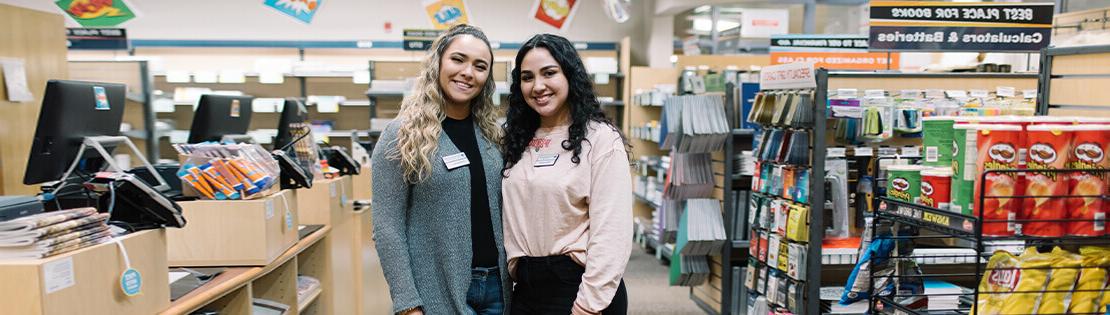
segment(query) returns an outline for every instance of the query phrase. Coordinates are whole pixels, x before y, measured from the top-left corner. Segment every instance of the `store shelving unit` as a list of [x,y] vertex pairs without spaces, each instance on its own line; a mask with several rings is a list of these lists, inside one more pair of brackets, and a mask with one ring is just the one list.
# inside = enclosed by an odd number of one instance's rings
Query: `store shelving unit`
[[1102,46],[1090,46],[1055,48],[1046,48],[1041,54],[1040,82],[1038,98],[1038,115],[1059,115],[1089,117],[1110,117],[1110,92],[1104,88],[1110,85],[1110,44]]

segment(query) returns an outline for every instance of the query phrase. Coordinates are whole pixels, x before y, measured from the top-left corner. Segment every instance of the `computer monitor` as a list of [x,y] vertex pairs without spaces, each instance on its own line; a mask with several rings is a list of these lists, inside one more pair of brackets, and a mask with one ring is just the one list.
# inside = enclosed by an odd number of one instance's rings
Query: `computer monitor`
[[276,150],[284,147],[295,139],[290,127],[294,124],[304,123],[308,118],[308,111],[303,103],[295,99],[286,99],[281,114],[277,128],[278,132],[273,143],[273,148]]
[[252,111],[252,96],[237,96],[206,94],[199,99],[198,106],[194,114],[189,136],[188,143],[199,143],[209,141],[219,141],[226,135],[245,135],[249,127]]
[[[28,162],[23,181],[25,185],[32,185],[59,180],[78,154],[85,137],[98,136],[118,136],[125,106],[125,84],[56,80],[50,80],[47,84]],[[103,161],[95,162],[91,158],[89,163],[80,164],[82,170],[98,171]],[[87,154],[83,156],[99,157],[95,154]]]

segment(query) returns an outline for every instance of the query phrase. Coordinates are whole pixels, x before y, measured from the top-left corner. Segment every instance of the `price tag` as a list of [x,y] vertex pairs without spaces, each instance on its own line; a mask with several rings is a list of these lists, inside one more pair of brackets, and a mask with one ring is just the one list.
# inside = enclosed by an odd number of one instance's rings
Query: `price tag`
[[948,97],[953,98],[966,98],[967,96],[967,92],[962,90],[949,90],[945,92]]
[[878,155],[881,156],[893,156],[898,154],[898,150],[897,148],[887,147],[881,147],[879,148],[878,149]]
[[902,147],[901,154],[904,156],[909,156],[913,157],[920,156],[920,148],[912,146]]
[[865,98],[884,98],[885,96],[885,92],[884,90],[876,89],[870,89],[865,91]]
[[827,148],[827,156],[832,157],[842,157],[846,156],[846,148],[842,147],[834,147],[830,148]]
[[899,95],[903,98],[911,98],[915,99],[919,97],[921,91],[919,90],[901,90]]
[[854,98],[858,97],[858,90],[856,89],[837,89],[837,97],[846,98]]
[[855,147],[853,151],[855,156],[873,156],[873,149],[870,147]]
[[1015,97],[1016,95],[1016,89],[1013,87],[1000,86],[996,88],[996,93],[998,96],[1007,97]]
[[925,91],[926,97],[926,98],[933,99],[942,99],[946,97],[945,92],[945,91],[938,89],[929,89]]
[[980,98],[984,98],[989,97],[989,91],[985,90],[970,90],[970,95],[971,97]]
[[1037,94],[1037,90],[1033,89],[1028,89],[1030,90],[1023,90],[1023,97],[1026,99],[1036,98]]

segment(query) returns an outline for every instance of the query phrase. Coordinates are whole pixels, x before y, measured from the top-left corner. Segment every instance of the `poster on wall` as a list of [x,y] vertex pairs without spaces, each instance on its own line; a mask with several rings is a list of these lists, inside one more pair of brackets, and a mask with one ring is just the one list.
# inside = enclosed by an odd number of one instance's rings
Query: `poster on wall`
[[899,69],[900,53],[874,52],[868,52],[868,37],[863,35],[840,35],[789,34],[772,36],[770,50],[771,65],[801,62],[814,62],[818,68],[845,70],[880,70]]
[[454,25],[461,24],[470,24],[467,6],[465,0],[423,0],[423,6],[435,29],[446,29]]
[[785,9],[742,9],[741,14],[741,23],[740,27],[741,37],[746,38],[768,38],[774,35],[785,34],[789,32],[789,11]]
[[991,51],[1036,52],[1050,44],[1054,3],[967,2],[907,1],[871,1],[870,6],[870,18],[869,45],[871,50],[917,51],[965,51],[986,52]]
[[579,1],[575,0],[537,0],[531,11],[533,18],[545,24],[564,31],[571,23]]
[[117,26],[125,22],[138,17],[138,13],[127,1],[121,0],[59,0],[54,2],[68,17],[83,27],[112,27]]
[[264,5],[272,8],[277,11],[294,18],[304,23],[309,24],[320,7],[323,0],[264,0]]

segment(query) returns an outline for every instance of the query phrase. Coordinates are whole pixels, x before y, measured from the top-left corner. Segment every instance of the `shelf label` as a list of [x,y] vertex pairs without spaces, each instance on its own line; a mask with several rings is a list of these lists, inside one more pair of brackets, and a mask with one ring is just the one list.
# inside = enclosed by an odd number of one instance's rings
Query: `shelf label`
[[857,98],[858,96],[858,90],[856,89],[850,89],[847,88],[843,89],[837,89],[837,95],[835,95],[839,98]]
[[74,264],[72,256],[66,258],[44,264],[42,268],[45,293],[50,294],[75,285],[75,279]]
[[865,90],[865,98],[873,99],[876,98],[885,98],[885,91],[880,89],[868,89],[870,90]]
[[898,150],[897,148],[889,147],[881,147],[879,148],[878,149],[878,155],[881,156],[894,156],[898,154]]
[[989,91],[985,90],[975,89],[969,91],[971,97],[982,98],[990,97],[989,96]]
[[916,99],[920,97],[921,91],[919,90],[915,90],[909,89],[911,90],[901,90],[900,93],[900,97],[905,98],[909,98]]
[[1027,99],[1036,98],[1037,94],[1037,90],[1033,89],[1029,89],[1027,90],[1023,90],[1023,97]]
[[1015,97],[1016,95],[1016,90],[1014,87],[1000,86],[996,88],[996,93],[998,96],[1007,97]]
[[846,148],[840,147],[834,147],[830,148],[827,148],[827,156],[832,157],[842,157],[846,156]]
[[926,97],[926,98],[933,99],[942,99],[946,97],[945,92],[944,90],[936,89],[929,89],[925,91]]
[[872,156],[873,154],[873,149],[870,147],[855,147],[853,151],[854,152],[854,156]]
[[796,63],[777,65],[765,67],[760,71],[760,84],[762,89],[793,89],[816,88],[816,71],[814,62],[802,62]]
[[967,92],[962,90],[949,90],[945,92],[948,97],[951,98],[966,98],[967,96]]
[[911,157],[920,156],[920,148],[913,146],[902,147],[901,154],[903,156],[909,156]]

